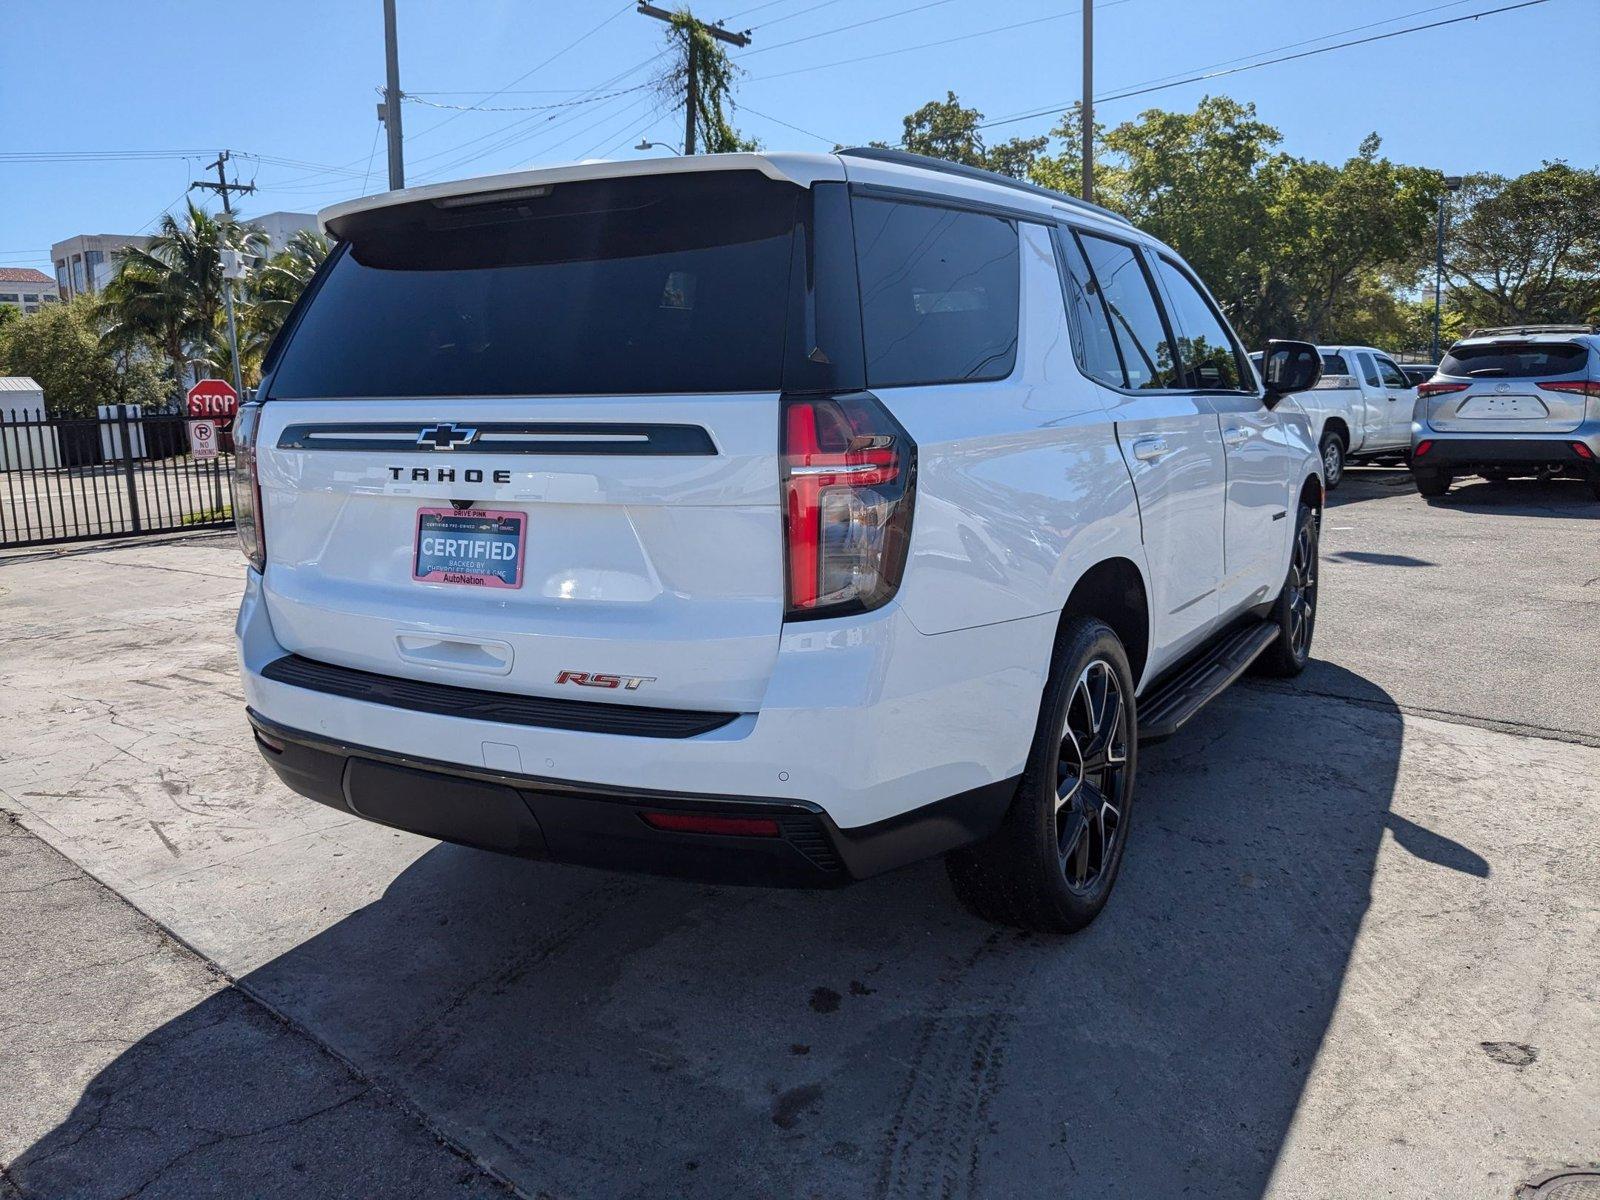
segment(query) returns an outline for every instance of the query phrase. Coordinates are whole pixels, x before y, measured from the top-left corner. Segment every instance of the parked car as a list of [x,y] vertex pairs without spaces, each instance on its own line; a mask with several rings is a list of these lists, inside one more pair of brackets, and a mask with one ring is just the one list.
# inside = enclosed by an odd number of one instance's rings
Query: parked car
[[1434,379],[1423,385],[1412,436],[1411,471],[1420,494],[1430,497],[1444,496],[1457,476],[1473,473],[1495,481],[1521,476],[1573,476],[1587,480],[1596,499],[1600,499],[1600,332],[1588,326],[1526,326],[1481,330],[1451,346]]
[[[1323,375],[1313,394],[1299,397],[1299,404],[1311,417],[1328,490],[1338,487],[1348,463],[1375,461],[1402,462],[1410,446],[1411,423],[1416,396],[1416,383],[1388,356],[1376,348],[1360,346],[1318,346],[1323,362]],[[1259,365],[1259,352],[1250,357]]]
[[250,564],[237,629],[249,715],[264,758],[295,791],[366,819],[469,845],[574,863],[756,883],[834,885],[942,854],[962,898],[990,919],[1045,930],[1079,929],[1105,905],[1127,845],[1139,742],[1172,734],[1248,667],[1291,676],[1306,664],[1316,619],[1320,463],[1307,414],[1288,395],[1315,385],[1322,361],[1307,343],[1274,343],[1262,386],[1207,291],[1174,252],[1103,209],[1003,177],[898,152],[866,149],[831,155],[741,154],[563,167],[410,189],[333,206],[320,216],[337,243],[267,357],[259,401],[243,411],[240,532]]
[[1407,380],[1413,387],[1417,387],[1431,379],[1437,371],[1437,364],[1429,363],[1424,364],[1410,363],[1399,363],[1399,368]]

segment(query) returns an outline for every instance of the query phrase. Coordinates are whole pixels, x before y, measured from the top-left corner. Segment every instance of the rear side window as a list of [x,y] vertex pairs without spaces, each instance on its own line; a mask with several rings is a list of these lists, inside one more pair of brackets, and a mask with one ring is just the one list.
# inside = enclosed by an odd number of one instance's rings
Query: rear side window
[[1380,379],[1378,369],[1371,354],[1361,351],[1357,356],[1362,368],[1363,377],[1367,385],[1374,387],[1380,386]]
[[1092,272],[1075,237],[1070,231],[1058,228],[1054,232],[1057,250],[1060,255],[1065,302],[1077,360],[1085,375],[1117,388],[1126,387],[1126,379],[1107,313]]
[[1206,390],[1243,390],[1242,372],[1234,339],[1209,301],[1185,271],[1162,256],[1154,260],[1168,295],[1184,366],[1188,374],[1189,387]]
[[351,217],[345,242],[282,352],[270,389],[275,398],[315,398],[767,391],[781,387],[792,246],[802,190],[749,172],[559,183],[495,203],[413,204]]
[[1448,352],[1440,366],[1440,373],[1445,375],[1520,378],[1567,375],[1583,370],[1587,366],[1588,350],[1584,345],[1575,343],[1529,343],[1515,344],[1496,343],[1454,347]]
[[868,387],[1001,380],[1015,367],[1019,324],[1020,256],[1016,225],[1008,219],[970,211],[858,196],[853,202]]
[[1141,261],[1132,245],[1081,233],[1080,240],[1108,312],[1128,378],[1128,386],[1134,389],[1169,389],[1181,387],[1178,369],[1158,302]]

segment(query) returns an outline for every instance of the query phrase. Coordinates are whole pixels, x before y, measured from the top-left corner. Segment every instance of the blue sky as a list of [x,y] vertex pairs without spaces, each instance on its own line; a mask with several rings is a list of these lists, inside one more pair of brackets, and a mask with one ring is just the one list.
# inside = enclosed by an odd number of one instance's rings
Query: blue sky
[[[306,210],[385,185],[385,160],[374,111],[383,68],[381,0],[275,0],[271,3],[14,0],[0,8],[0,151],[189,151],[195,158],[0,163],[0,265],[48,267],[49,243],[82,232],[139,232],[175,203],[217,147],[235,150],[242,175],[263,190],[243,200],[242,211]],[[1254,102],[1295,154],[1341,161],[1374,129],[1392,158],[1448,170],[1517,173],[1552,157],[1590,166],[1600,163],[1600,124],[1588,62],[1600,40],[1600,0],[1551,0],[1529,8],[1101,105],[1101,119],[1114,124],[1152,106],[1187,109],[1208,92]],[[834,143],[899,138],[901,116],[949,89],[993,119],[1073,101],[1080,88],[1079,0],[697,0],[697,15],[753,30],[735,123],[770,148],[826,150]],[[585,100],[561,109],[491,113],[406,105],[408,183],[583,157],[630,157],[642,133],[666,142],[682,138],[682,116],[642,85],[661,64],[662,26],[618,0],[399,0],[402,88],[436,104],[519,106]],[[1285,53],[1372,34],[1500,7],[1496,0],[1096,0],[1098,95],[1295,45]],[[995,139],[1045,131],[1054,121],[1042,116],[991,131]]]

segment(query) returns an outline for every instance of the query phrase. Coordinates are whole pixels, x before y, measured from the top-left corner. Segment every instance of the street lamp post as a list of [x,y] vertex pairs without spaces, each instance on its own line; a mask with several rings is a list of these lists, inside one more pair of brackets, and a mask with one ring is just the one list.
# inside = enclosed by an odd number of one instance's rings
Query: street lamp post
[[1437,207],[1435,306],[1434,312],[1431,360],[1436,364],[1440,361],[1441,320],[1442,308],[1442,279],[1444,247],[1446,205],[1448,196],[1460,190],[1463,180],[1458,176],[1448,176],[1444,178],[1445,190],[1439,197]]
[[663,148],[672,152],[673,154],[681,156],[682,152],[674,144],[641,139],[641,142],[634,147],[637,151],[645,151],[651,148]]

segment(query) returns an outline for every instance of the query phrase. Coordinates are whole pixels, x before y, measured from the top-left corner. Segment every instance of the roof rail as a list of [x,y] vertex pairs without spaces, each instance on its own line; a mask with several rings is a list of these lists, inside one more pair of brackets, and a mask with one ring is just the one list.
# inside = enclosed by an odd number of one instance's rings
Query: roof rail
[[1530,324],[1521,326],[1480,328],[1473,329],[1467,336],[1474,337],[1544,333],[1559,334],[1573,333],[1578,334],[1587,334],[1600,333],[1600,327],[1586,324]]
[[1006,187],[1010,189],[1025,192],[1061,204],[1087,211],[1104,218],[1131,226],[1133,222],[1120,214],[1086,200],[992,171],[906,151],[880,147],[854,147],[836,151],[840,156],[893,163],[924,169]]

